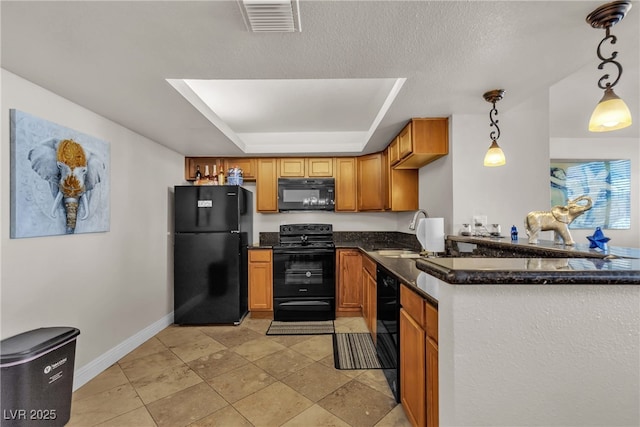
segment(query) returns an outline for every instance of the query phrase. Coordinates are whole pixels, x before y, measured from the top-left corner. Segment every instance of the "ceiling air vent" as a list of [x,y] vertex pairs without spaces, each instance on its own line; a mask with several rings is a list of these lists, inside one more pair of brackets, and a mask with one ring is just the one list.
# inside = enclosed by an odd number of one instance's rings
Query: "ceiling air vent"
[[238,0],[239,5],[246,25],[249,30],[255,32],[292,32],[301,31],[298,0]]

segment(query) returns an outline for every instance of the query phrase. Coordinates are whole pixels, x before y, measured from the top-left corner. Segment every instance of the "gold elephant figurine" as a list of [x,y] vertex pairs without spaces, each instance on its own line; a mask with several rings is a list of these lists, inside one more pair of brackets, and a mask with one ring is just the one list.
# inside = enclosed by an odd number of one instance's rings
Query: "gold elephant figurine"
[[[576,218],[592,208],[592,201],[590,197],[584,195],[569,201],[566,206],[553,206],[550,211],[533,211],[528,214],[525,219],[525,226],[529,243],[532,244],[538,243],[538,233],[541,231],[554,231],[554,244],[562,244],[563,240],[565,245],[575,245],[568,228],[569,224],[575,220]],[[579,202],[587,202],[583,204]]]

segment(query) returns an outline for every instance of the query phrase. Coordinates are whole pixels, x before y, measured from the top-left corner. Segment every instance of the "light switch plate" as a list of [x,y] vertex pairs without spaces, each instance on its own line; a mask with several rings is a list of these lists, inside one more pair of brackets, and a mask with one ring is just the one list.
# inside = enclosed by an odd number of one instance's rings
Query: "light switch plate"
[[474,215],[473,218],[473,227],[486,227],[487,225],[487,216],[485,215]]

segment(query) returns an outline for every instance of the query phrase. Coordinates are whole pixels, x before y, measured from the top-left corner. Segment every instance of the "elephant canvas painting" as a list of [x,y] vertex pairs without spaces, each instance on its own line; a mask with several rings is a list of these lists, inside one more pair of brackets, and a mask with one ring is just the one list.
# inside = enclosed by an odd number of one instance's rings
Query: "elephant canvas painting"
[[11,238],[19,238],[109,231],[110,217],[110,148],[108,143],[99,139],[17,110],[10,111],[11,137]]

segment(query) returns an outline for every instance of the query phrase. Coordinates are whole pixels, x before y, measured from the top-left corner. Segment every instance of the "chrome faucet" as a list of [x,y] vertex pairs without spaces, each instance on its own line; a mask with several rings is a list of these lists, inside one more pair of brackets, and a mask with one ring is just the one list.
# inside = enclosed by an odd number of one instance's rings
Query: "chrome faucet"
[[411,230],[415,230],[416,225],[418,217],[421,214],[423,214],[425,218],[428,218],[429,217],[427,212],[425,210],[419,209],[414,215],[413,219],[412,220],[409,225],[409,229]]

